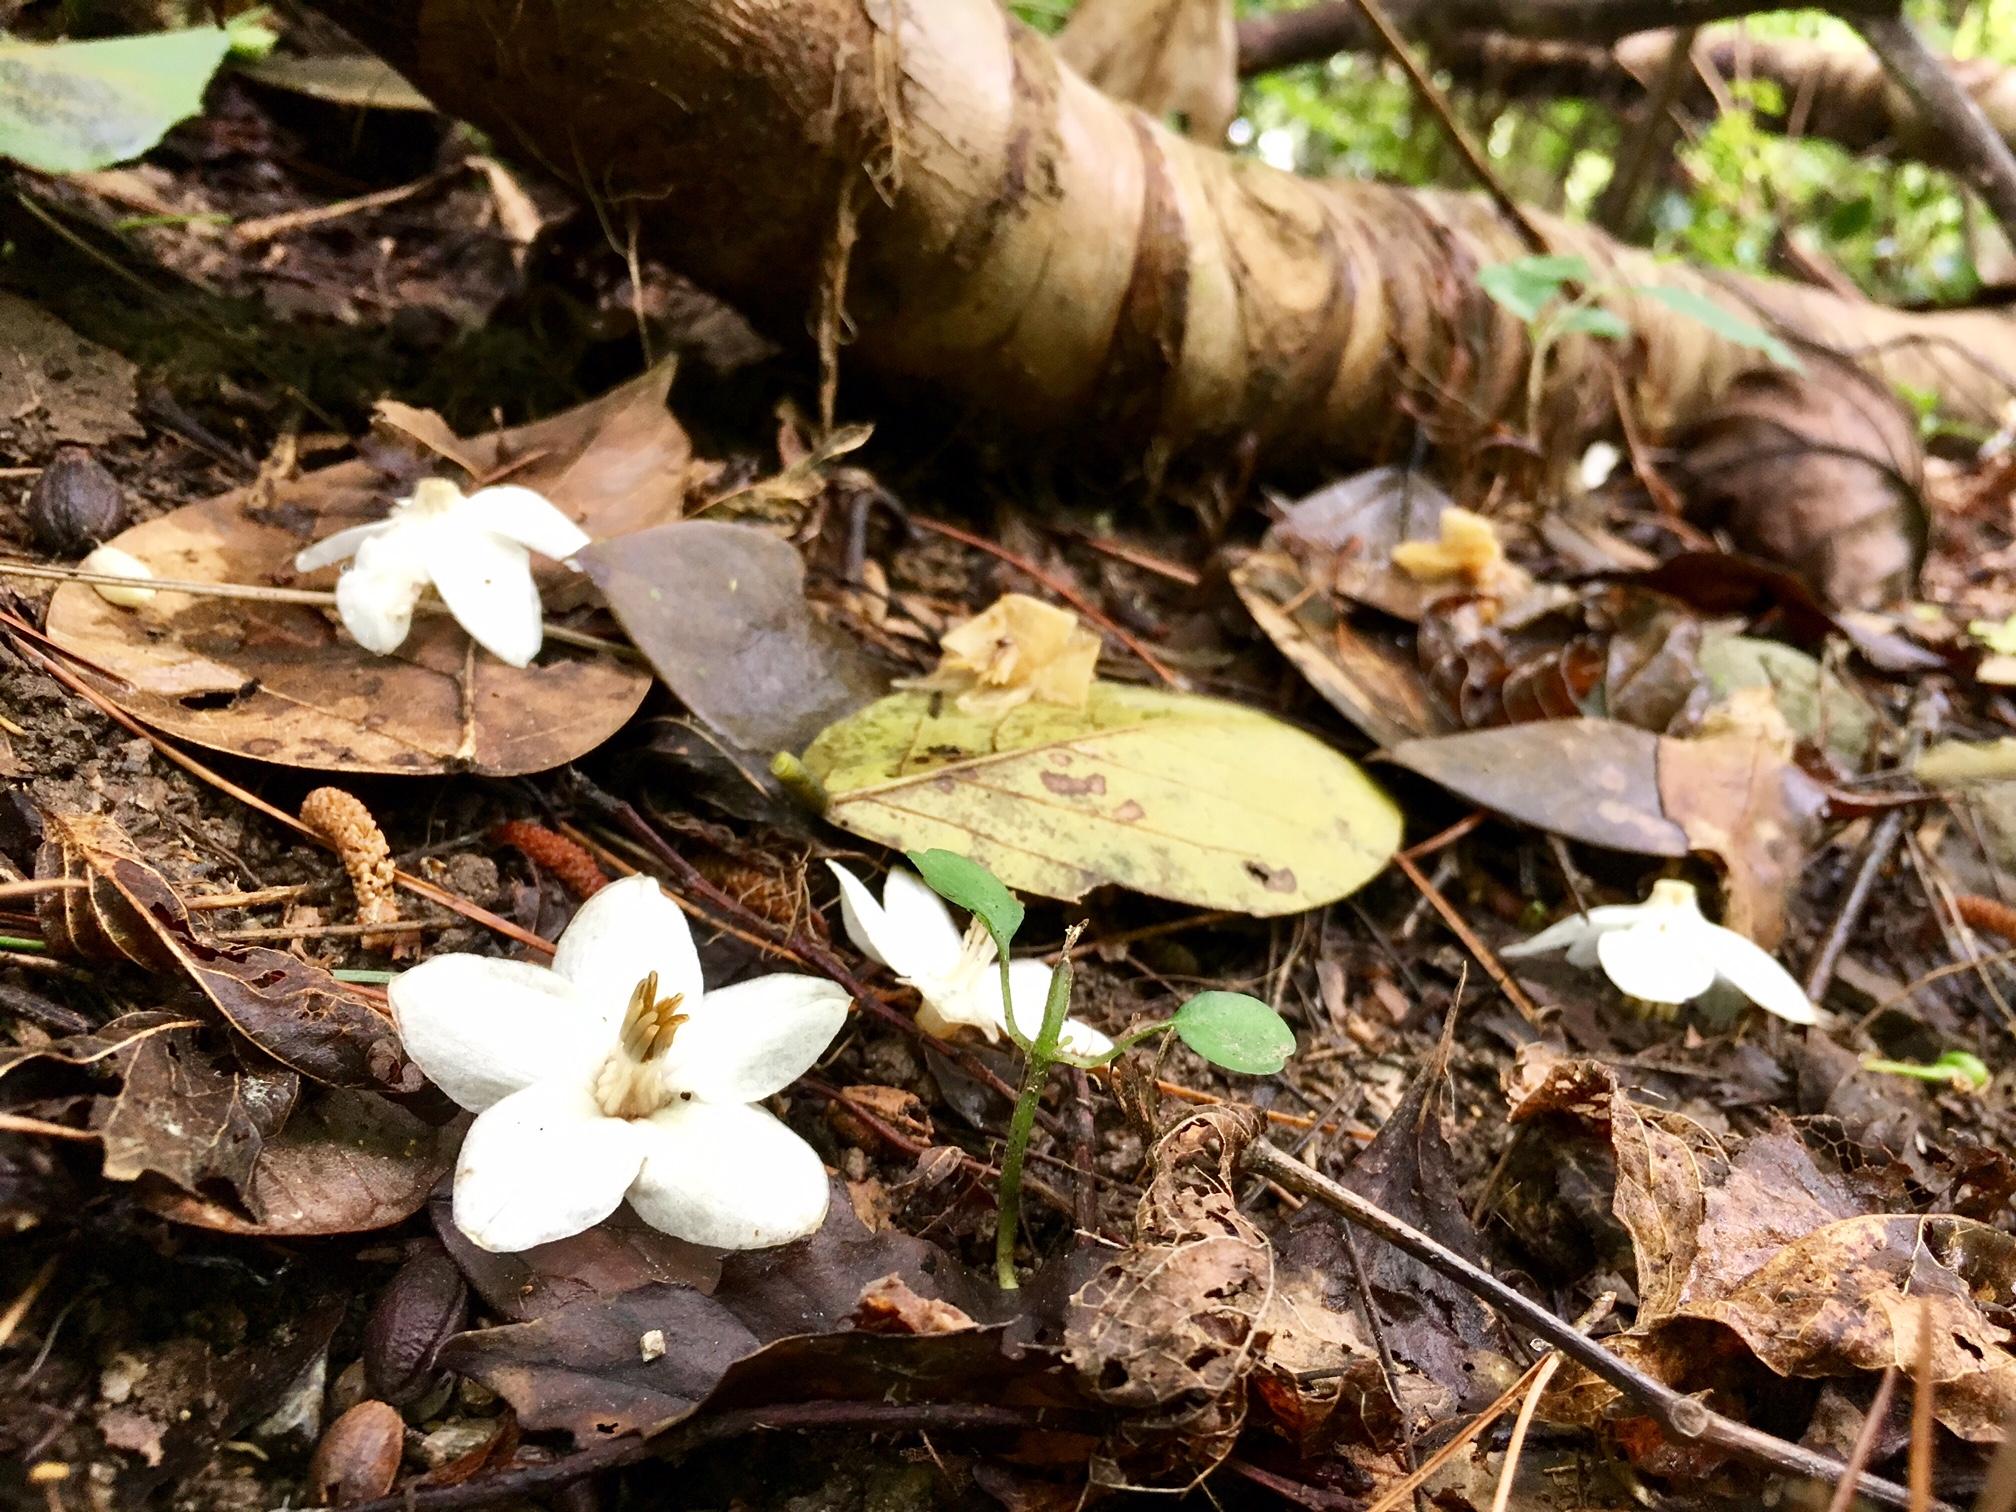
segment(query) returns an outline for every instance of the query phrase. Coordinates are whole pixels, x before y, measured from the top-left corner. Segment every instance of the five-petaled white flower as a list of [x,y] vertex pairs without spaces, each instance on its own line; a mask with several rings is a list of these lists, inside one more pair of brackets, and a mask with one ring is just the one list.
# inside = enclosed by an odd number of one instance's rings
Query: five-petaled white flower
[[1668,878],[1656,882],[1648,899],[1641,904],[1600,906],[1558,922],[1528,940],[1500,951],[1504,957],[1519,958],[1566,948],[1569,962],[1582,968],[1599,963],[1613,984],[1630,996],[1652,1003],[1677,1004],[1696,998],[1720,981],[1768,1012],[1797,1024],[1817,1024],[1820,1016],[1797,981],[1773,956],[1737,932],[1705,920],[1693,885]]
[[559,941],[552,968],[467,954],[441,955],[393,979],[388,994],[408,1054],[456,1103],[478,1113],[462,1146],[452,1192],[455,1224],[483,1249],[509,1253],[576,1234],[608,1216],[627,1198],[646,1223],[684,1240],[729,1249],[768,1247],[810,1234],[824,1221],[830,1187],[821,1158],[801,1137],[756,1103],[790,1084],[822,1055],[847,1018],[849,995],[834,983],[801,975],[772,975],[707,992],[685,918],[648,877],[634,876],[608,886],[584,904]]
[[[943,900],[915,872],[898,867],[889,872],[880,904],[865,884],[840,864],[827,861],[839,883],[844,924],[849,937],[863,953],[918,990],[923,1000],[916,1022],[928,1032],[942,1038],[958,1027],[976,1028],[991,1042],[1001,1039],[1005,1029],[996,946],[980,919],[973,919],[963,938]],[[1039,960],[1012,960],[1009,969],[1015,1027],[1032,1041],[1040,1030],[1054,970]],[[1058,1046],[1072,1056],[1098,1057],[1114,1047],[1110,1037],[1076,1019],[1067,1019]]]
[[538,654],[543,638],[542,605],[530,569],[530,551],[564,562],[590,543],[590,537],[548,500],[531,489],[510,484],[483,488],[466,497],[450,480],[424,479],[383,520],[340,530],[298,553],[296,571],[308,572],[354,557],[335,586],[339,618],[358,643],[376,654],[391,654],[405,641],[415,605],[430,583],[454,617],[476,642],[510,665],[524,667]]

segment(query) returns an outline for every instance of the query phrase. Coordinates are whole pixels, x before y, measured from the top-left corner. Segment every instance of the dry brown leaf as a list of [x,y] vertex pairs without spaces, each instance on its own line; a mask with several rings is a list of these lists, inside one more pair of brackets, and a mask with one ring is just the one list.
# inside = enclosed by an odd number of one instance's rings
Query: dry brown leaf
[[[322,770],[418,774],[457,770],[509,775],[551,768],[592,749],[622,726],[650,688],[649,672],[627,659],[551,644],[534,666],[517,670],[479,652],[449,616],[420,615],[400,652],[385,658],[361,650],[320,608],[160,594],[142,610],[117,609],[80,584],[66,584],[53,596],[46,625],[53,640],[85,661],[81,673],[124,710],[165,732],[213,749]],[[662,366],[597,400],[529,426],[454,442],[454,452],[472,467],[539,490],[596,537],[623,535],[677,516],[695,469],[688,439],[664,406],[671,369]],[[292,582],[292,558],[301,547],[336,530],[383,516],[389,497],[382,475],[362,461],[303,475],[190,505],[126,531],[116,541],[164,579],[259,584]],[[585,581],[555,563],[537,569],[550,616],[590,591]],[[432,440],[439,419],[401,409],[399,429]]]
[[123,1086],[115,1096],[99,1099],[93,1121],[104,1151],[103,1175],[110,1180],[131,1181],[154,1172],[185,1192],[198,1195],[216,1183],[236,1197],[247,1187],[261,1148],[261,1134],[242,1096],[238,1073],[203,1052],[193,1031],[185,1028],[136,1040],[125,1057]]
[[1828,605],[1844,608],[1880,608],[1909,597],[1926,550],[1929,523],[1922,498],[1923,458],[1913,418],[1891,393],[1865,376],[1829,365],[1799,373],[1776,369],[1748,373],[1735,382],[1709,414],[1674,437],[1662,474],[1684,494],[1688,516],[1701,525],[1727,530],[1739,548],[1787,566]]
[[[1936,1411],[1942,1424],[1970,1442],[1993,1441],[2016,1410],[2016,1361],[2003,1320],[2016,1302],[2016,1239],[1973,1220],[1950,1215],[1870,1213],[1846,1180],[1821,1168],[1790,1127],[1781,1123],[1729,1150],[1686,1119],[1632,1104],[1603,1066],[1530,1052],[1522,1057],[1513,1092],[1515,1123],[1553,1116],[1584,1125],[1605,1137],[1616,1155],[1614,1211],[1630,1235],[1638,1269],[1639,1311],[1632,1328],[1612,1347],[1682,1390],[1698,1389],[1717,1354],[1699,1328],[1720,1324],[1758,1361],[1780,1376],[1823,1377],[1915,1368],[1922,1308],[1930,1308]],[[1578,1372],[1566,1377],[1549,1405],[1563,1420],[1593,1424],[1618,1400],[1615,1390]]]
[[142,1199],[150,1209],[175,1221],[232,1234],[275,1237],[364,1232],[392,1226],[415,1213],[452,1163],[465,1120],[434,1128],[404,1108],[374,1094],[325,1087],[310,1094],[278,1133],[267,1139],[244,1189],[244,1212],[161,1188],[142,1188]]
[[288,1068],[328,1085],[415,1092],[423,1083],[418,1069],[407,1060],[391,1022],[344,989],[328,972],[284,952],[259,946],[210,942],[197,931],[182,900],[164,878],[143,861],[124,832],[104,816],[47,814],[38,874],[83,879],[88,887],[53,890],[37,896],[44,937],[57,952],[97,958],[122,957],[148,969],[185,971],[231,1027]]
[[[1390,1442],[1399,1414],[1383,1375],[1352,1318],[1326,1306],[1320,1277],[1279,1273],[1265,1234],[1238,1208],[1238,1154],[1259,1129],[1251,1115],[1227,1106],[1196,1114],[1173,1127],[1154,1147],[1153,1176],[1137,1210],[1133,1245],[1109,1259],[1072,1298],[1066,1319],[1066,1356],[1087,1395],[1127,1413],[1107,1434],[1090,1466],[1094,1485],[1179,1489],[1196,1483],[1230,1454],[1247,1419],[1250,1388],[1276,1427],[1309,1453],[1325,1452],[1345,1431]],[[1318,1382],[1303,1381],[1303,1371],[1337,1371]]]
[[1059,54],[1086,78],[1114,97],[1135,104],[1154,116],[1180,115],[1190,136],[1204,142],[1222,142],[1238,105],[1237,44],[1232,0],[1082,0],[1055,41]]

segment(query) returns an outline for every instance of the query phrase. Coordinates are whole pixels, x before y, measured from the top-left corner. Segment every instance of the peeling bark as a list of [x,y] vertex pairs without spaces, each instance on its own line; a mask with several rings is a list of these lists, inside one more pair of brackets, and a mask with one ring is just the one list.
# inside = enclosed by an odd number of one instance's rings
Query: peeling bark
[[[1386,456],[1423,426],[1434,443],[1467,451],[1525,430],[1529,333],[1477,288],[1478,267],[1524,255],[1519,233],[1476,197],[1354,183],[1315,183],[1192,145],[1101,94],[1062,66],[1047,43],[986,0],[613,0],[588,9],[510,0],[323,0],[320,7],[379,49],[441,103],[584,189],[618,231],[630,225],[677,266],[787,335],[804,335],[836,224],[853,222],[847,313],[856,337],[845,358],[1023,424],[1165,455],[1194,447],[1256,446],[1264,458]],[[1538,218],[1554,249],[1584,255],[1607,283],[1683,285],[1813,343],[1843,346],[1883,378],[1940,394],[1957,413],[1985,420],[1998,412],[2016,367],[2016,325],[1991,313],[1905,315],[1802,288],[1668,267],[1587,227]],[[1619,425],[1612,393],[1625,392],[1635,420],[1656,428],[1697,415],[1756,357],[1661,305],[1626,295],[1613,302],[1637,335],[1620,384],[1615,347],[1576,336],[1550,356],[1539,427],[1555,456]]]

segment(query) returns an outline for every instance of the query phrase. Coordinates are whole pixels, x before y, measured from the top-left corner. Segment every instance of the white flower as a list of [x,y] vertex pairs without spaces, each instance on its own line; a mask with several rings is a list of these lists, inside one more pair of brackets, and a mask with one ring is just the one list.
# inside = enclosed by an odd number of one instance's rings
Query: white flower
[[1593,492],[1606,483],[1622,458],[1619,448],[1607,442],[1599,441],[1590,445],[1583,454],[1579,464],[1579,478],[1584,491]]
[[469,636],[506,663],[523,668],[537,655],[543,638],[542,607],[530,570],[530,551],[562,562],[589,544],[591,538],[547,499],[530,489],[509,484],[485,488],[465,497],[451,481],[426,478],[382,520],[341,530],[299,552],[295,570],[305,573],[354,557],[336,584],[337,609],[344,626],[362,647],[379,654],[393,653],[406,639],[415,605],[430,583]]
[[442,955],[398,976],[388,989],[395,1020],[412,1060],[456,1103],[478,1113],[461,1149],[453,1190],[454,1222],[476,1245],[509,1253],[578,1233],[610,1215],[626,1198],[648,1224],[684,1240],[729,1249],[768,1247],[810,1234],[822,1224],[829,1196],[826,1169],[810,1145],[755,1102],[784,1088],[817,1061],[846,1019],[849,994],[829,981],[775,974],[706,992],[686,919],[649,877],[634,876],[607,886],[582,907],[561,938],[551,968],[466,954]]
[[[997,950],[982,921],[973,918],[963,938],[943,900],[912,870],[892,867],[879,905],[865,884],[846,868],[827,861],[840,885],[843,920],[848,936],[863,953],[918,990],[923,1000],[916,1022],[928,1032],[942,1038],[958,1027],[976,1028],[994,1043],[1005,1031]],[[1039,960],[1012,960],[1009,969],[1014,1022],[1024,1037],[1033,1041],[1041,1027],[1054,970]],[[1074,1057],[1097,1057],[1113,1049],[1111,1038],[1076,1019],[1067,1019],[1058,1045]]]
[[1608,978],[1627,995],[1653,1003],[1678,1004],[1700,996],[1720,981],[1768,1012],[1797,1024],[1819,1023],[1819,1015],[1796,980],[1770,954],[1739,933],[1705,920],[1693,885],[1669,878],[1656,883],[1643,904],[1602,906],[1557,923],[1528,940],[1499,952],[1508,959],[1566,949],[1569,962],[1582,968],[1599,962]]

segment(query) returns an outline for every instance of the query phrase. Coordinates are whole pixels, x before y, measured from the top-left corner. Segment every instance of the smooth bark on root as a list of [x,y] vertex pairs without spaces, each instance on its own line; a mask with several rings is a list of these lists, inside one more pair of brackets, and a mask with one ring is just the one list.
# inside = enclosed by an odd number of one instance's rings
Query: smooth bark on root
[[[619,240],[634,234],[684,272],[787,335],[805,332],[845,245],[847,358],[1014,422],[1162,455],[1201,446],[1254,448],[1263,460],[1389,456],[1421,427],[1434,444],[1465,450],[1528,432],[1529,330],[1480,291],[1478,269],[1527,254],[1517,230],[1472,196],[1306,180],[1194,145],[1102,95],[1061,65],[1046,41],[987,0],[613,0],[589,7],[505,0],[321,0],[319,7],[388,56],[437,101],[584,190]],[[1536,217],[1554,250],[1584,256],[1605,285],[1676,284],[1819,346],[1840,347],[1887,380],[1938,395],[1955,413],[1983,422],[1998,414],[2016,372],[2016,324],[1987,312],[1906,315],[1803,288],[1668,267],[1587,227]],[[1621,291],[1608,301],[1634,328],[1629,348],[1574,335],[1551,347],[1537,428],[1554,457],[1618,426],[1615,395],[1653,429],[1697,416],[1757,356],[1659,303]]]

